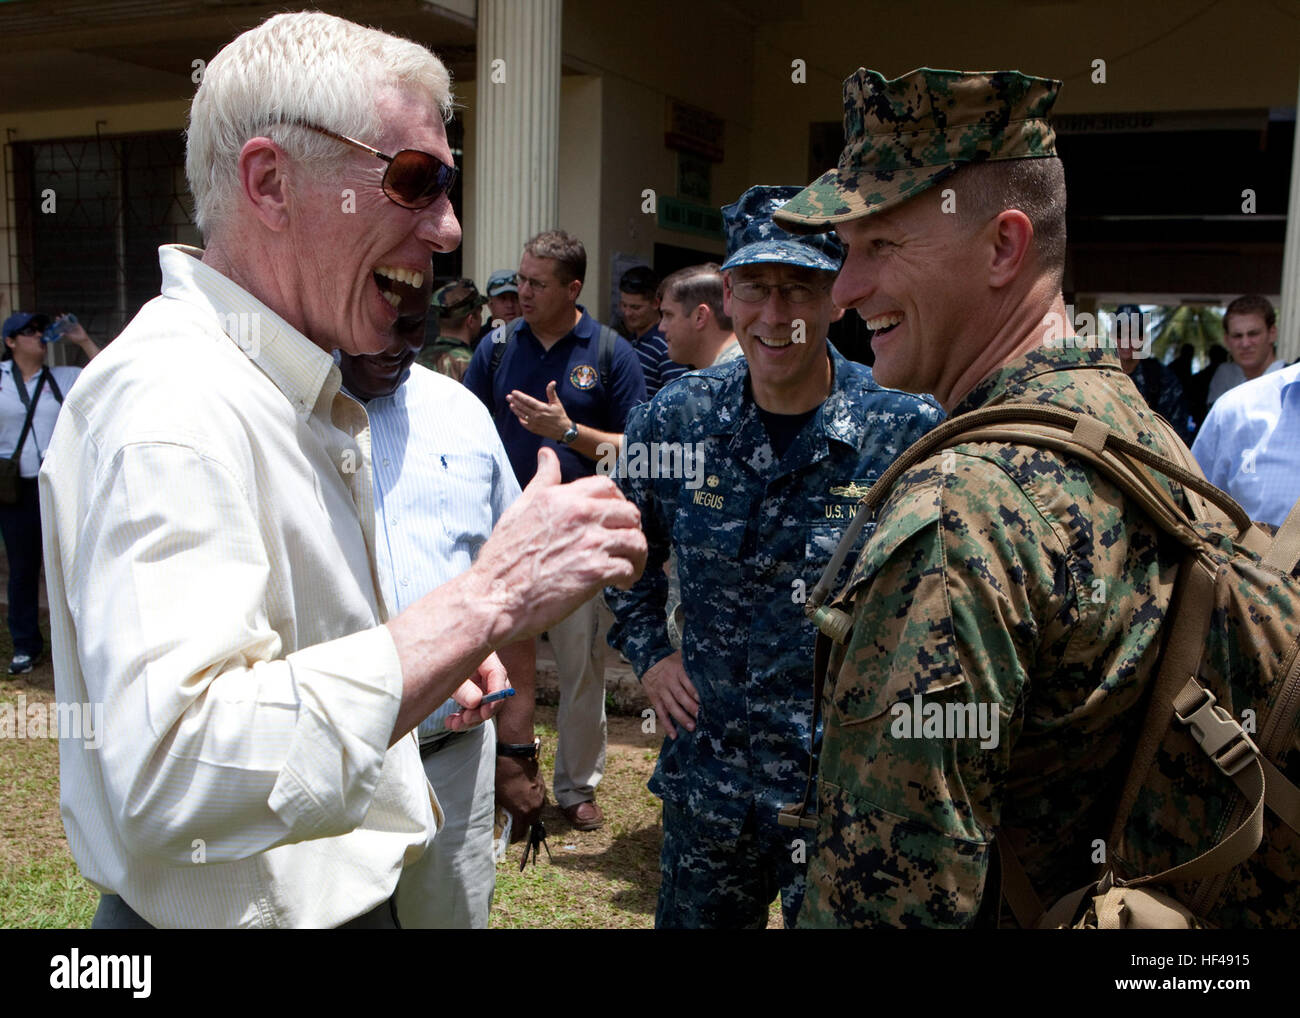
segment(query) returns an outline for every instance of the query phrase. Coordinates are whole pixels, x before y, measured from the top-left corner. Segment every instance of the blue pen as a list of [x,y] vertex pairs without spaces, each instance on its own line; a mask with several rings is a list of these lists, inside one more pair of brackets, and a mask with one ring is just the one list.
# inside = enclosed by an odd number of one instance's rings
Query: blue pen
[[492,693],[485,695],[480,702],[480,705],[492,703],[515,695],[517,691],[513,688],[508,688]]

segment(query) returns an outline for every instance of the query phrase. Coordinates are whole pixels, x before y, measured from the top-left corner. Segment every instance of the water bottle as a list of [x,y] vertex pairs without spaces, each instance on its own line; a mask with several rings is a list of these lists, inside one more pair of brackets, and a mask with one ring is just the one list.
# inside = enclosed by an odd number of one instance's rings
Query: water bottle
[[54,320],[42,335],[42,342],[48,344],[62,340],[64,332],[68,326],[77,324],[78,320],[74,314],[68,313]]

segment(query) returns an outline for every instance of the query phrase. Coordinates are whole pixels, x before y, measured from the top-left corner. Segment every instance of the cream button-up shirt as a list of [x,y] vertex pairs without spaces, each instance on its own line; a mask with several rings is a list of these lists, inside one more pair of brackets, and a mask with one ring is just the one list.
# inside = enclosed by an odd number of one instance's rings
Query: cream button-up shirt
[[403,865],[420,857],[441,818],[424,774],[414,733],[387,748],[402,696],[402,677],[374,567],[369,429],[364,409],[343,393],[332,358],[232,281],[203,263],[196,248],[161,247],[162,291],[87,368],[67,397],[39,477],[57,699],[102,707],[102,733],[61,742],[61,810],[70,847],[83,875],[158,927],[333,927],[366,912],[391,895]]

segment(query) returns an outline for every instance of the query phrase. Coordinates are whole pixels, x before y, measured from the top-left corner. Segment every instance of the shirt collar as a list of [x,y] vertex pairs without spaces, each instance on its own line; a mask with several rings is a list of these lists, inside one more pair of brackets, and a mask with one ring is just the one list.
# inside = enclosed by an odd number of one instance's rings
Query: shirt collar
[[[1015,358],[989,374],[957,404],[950,416],[955,416],[1001,400],[1019,389],[1023,389],[1031,379],[1054,372],[1087,369],[1123,371],[1117,357],[1107,350],[1095,345],[1072,345],[1068,337],[1055,346],[1041,345]],[[1081,344],[1088,341],[1083,337],[1076,337]]]
[[276,313],[222,273],[201,261],[203,250],[183,245],[163,245],[159,250],[163,296],[200,308],[215,317],[223,332],[284,394],[300,417],[307,417],[324,395],[332,399],[339,389],[341,376],[332,356],[295,329]]
[[[595,321],[588,313],[585,306],[577,303],[576,307],[580,314],[579,320],[572,330],[559,340],[556,345],[563,342],[570,336],[575,336],[583,340],[590,340],[597,331],[597,326]],[[526,334],[536,341],[536,337],[527,321],[520,316],[520,322],[519,331]]]

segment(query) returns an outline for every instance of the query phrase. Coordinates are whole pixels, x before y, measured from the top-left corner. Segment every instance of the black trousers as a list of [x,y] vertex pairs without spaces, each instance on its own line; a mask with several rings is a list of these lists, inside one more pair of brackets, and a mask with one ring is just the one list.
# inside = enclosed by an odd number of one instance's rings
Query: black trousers
[[19,502],[14,505],[0,505],[0,534],[3,538],[9,566],[8,597],[8,625],[16,655],[25,653],[35,658],[42,653],[44,646],[38,623],[38,597],[40,573],[43,557],[38,485],[37,478],[19,479]]

